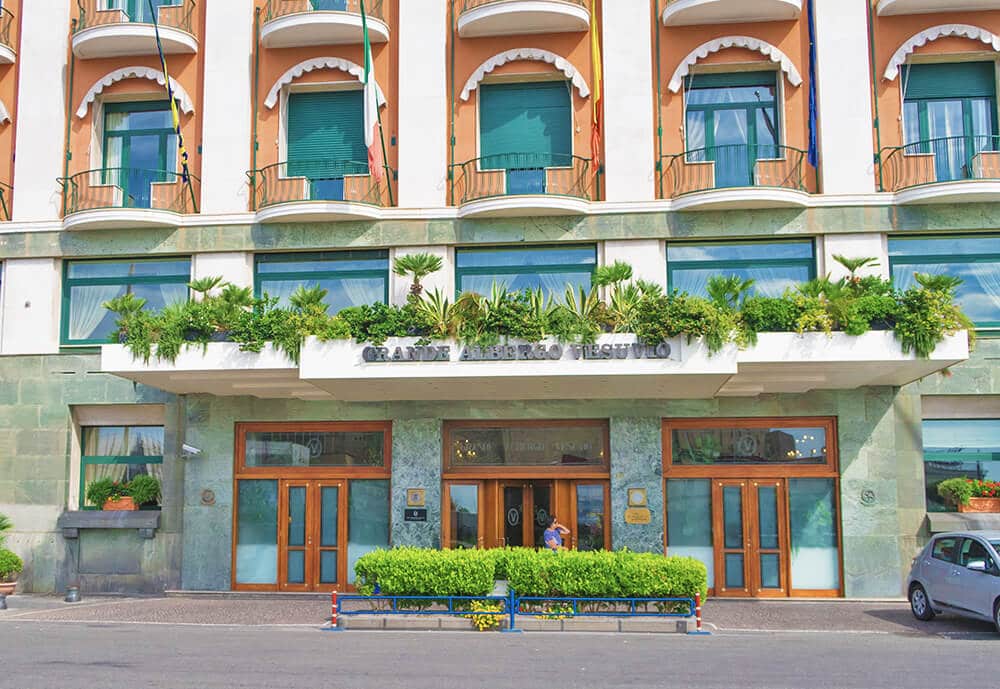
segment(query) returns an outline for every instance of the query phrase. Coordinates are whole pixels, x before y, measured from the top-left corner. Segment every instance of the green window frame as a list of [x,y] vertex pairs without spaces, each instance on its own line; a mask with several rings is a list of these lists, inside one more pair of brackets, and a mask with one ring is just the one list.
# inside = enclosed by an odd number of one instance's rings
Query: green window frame
[[[265,292],[264,284],[268,282],[295,281],[295,287],[320,285],[329,290],[325,301],[334,313],[348,306],[357,306],[376,302],[389,303],[389,258],[387,249],[354,251],[258,254],[254,260],[254,288],[256,296],[261,297]],[[269,296],[277,297],[282,305],[287,305],[287,298],[295,288],[288,284],[285,289],[269,292]],[[369,295],[374,296],[372,285],[376,281],[382,282],[378,297],[374,299],[363,299],[359,304],[360,292],[365,289]],[[352,287],[350,280],[359,283]]]
[[[129,292],[138,296],[148,295],[147,308],[158,308],[168,302],[163,287],[184,286],[185,299],[189,295],[186,286],[190,281],[191,262],[189,257],[166,257],[153,259],[73,260],[63,262],[63,284],[60,325],[60,342],[65,346],[108,344],[113,327],[113,316],[99,305],[115,297]],[[88,309],[82,314],[77,310],[77,316],[93,327],[89,327],[73,321],[74,305],[79,309]],[[83,272],[92,272],[98,275],[73,275],[78,268]],[[86,335],[73,337],[73,329],[86,331]],[[74,300],[74,290],[78,291],[78,300]],[[96,288],[104,288],[102,293],[98,293]],[[181,293],[179,288],[170,291]],[[85,288],[93,288],[84,293]]]
[[[976,330],[1000,332],[1000,295],[992,295],[993,284],[1000,280],[1000,235],[955,235],[949,236],[935,235],[890,237],[888,241],[890,274],[898,289],[906,289],[915,284],[914,272],[950,274],[962,278],[964,282],[956,289],[956,300],[966,310],[976,326]],[[988,314],[979,314],[979,307],[988,299],[992,301],[994,309]],[[986,271],[988,264],[993,264],[993,270]],[[922,244],[926,249],[920,250]]]
[[[962,418],[958,419],[923,419],[922,426],[924,473],[926,496],[926,507],[928,512],[954,511],[954,507],[945,504],[937,493],[937,486],[941,481],[951,478],[971,478],[993,480],[1000,480],[1000,419]],[[946,446],[933,446],[927,435],[936,427],[955,443]],[[988,437],[996,438],[997,445],[992,445],[983,440]]]
[[[149,13],[150,12],[148,4],[149,0],[105,0],[105,4],[103,9],[120,9],[124,11],[128,17],[130,22],[137,23],[152,23],[152,18]],[[158,12],[159,7],[166,6],[173,6],[181,4],[181,0],[152,0],[153,10]]]
[[[117,480],[129,480],[139,474],[148,473],[153,475],[162,482],[162,473],[160,469],[163,462],[163,439],[164,427],[155,425],[137,425],[133,426],[85,426],[81,428],[81,459],[79,489],[79,510],[96,510],[102,507],[97,505],[88,505],[86,499],[88,467],[125,467],[121,470],[113,469],[102,472],[104,476],[97,475],[97,470],[93,471],[94,479],[109,476]],[[104,431],[117,431],[121,429],[121,452],[109,454],[88,454],[88,449],[116,449],[100,447],[100,437],[91,442],[92,434]],[[133,435],[140,431],[159,437],[159,454],[134,454]],[[139,435],[140,441],[145,436]]]
[[[573,108],[572,85],[568,80],[550,81],[483,84],[479,85],[479,132],[481,168],[530,171],[571,166],[573,150]],[[517,186],[518,180],[508,180],[513,185]]]
[[[104,105],[103,154],[103,184],[115,184],[123,190],[122,206],[148,208],[151,204],[151,183],[172,181],[177,165],[177,134],[173,127],[169,100],[141,102],[109,103]],[[136,128],[111,128],[111,118],[120,115],[129,115],[138,113],[162,113],[167,117],[164,126]],[[157,137],[157,160],[153,167],[144,166],[138,167],[133,166],[133,139],[147,139]],[[113,151],[117,153],[118,161],[112,161]]]
[[[597,246],[593,244],[574,244],[570,245],[508,246],[457,248],[455,252],[455,292],[456,298],[466,291],[473,291],[488,295],[490,287],[485,284],[485,279],[506,284],[509,290],[541,287],[553,298],[562,299],[567,285],[572,285],[589,290],[594,272],[597,266]],[[571,279],[557,285],[552,281],[563,275]],[[472,286],[477,280],[481,284],[478,290]],[[545,276],[552,276],[546,285]]]
[[[777,272],[772,281],[781,279],[780,273],[804,272],[805,281],[816,278],[816,258],[815,243],[812,239],[804,240],[768,241],[667,242],[667,279],[668,291],[678,290],[701,296],[706,296],[707,277],[736,275],[755,278],[755,292],[767,296],[780,296],[784,289],[761,289],[761,276],[768,276],[764,271],[771,269]],[[686,252],[703,252],[709,254],[721,255],[727,250],[732,250],[732,257],[717,259],[693,259],[684,257]],[[703,273],[706,280],[691,281],[679,279],[683,271]],[[782,248],[786,249],[787,257],[779,258],[768,258],[779,253]],[[787,278],[788,286],[798,283],[795,279]],[[794,255],[798,249],[800,255]]]

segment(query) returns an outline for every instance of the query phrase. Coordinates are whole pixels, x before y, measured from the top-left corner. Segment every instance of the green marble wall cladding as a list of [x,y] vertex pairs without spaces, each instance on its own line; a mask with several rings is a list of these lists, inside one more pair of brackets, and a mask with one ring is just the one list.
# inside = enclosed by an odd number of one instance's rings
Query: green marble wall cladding
[[625,213],[587,216],[476,219],[392,220],[361,222],[211,225],[180,228],[78,232],[13,232],[0,234],[0,258],[101,256],[338,248],[490,243],[505,242],[593,241],[611,239],[640,239],[713,238],[877,232],[994,231],[1000,224],[1000,205],[967,203],[958,205],[898,206],[851,206],[802,209],[774,209],[702,212]]
[[176,427],[176,404],[172,395],[98,372],[99,356],[69,355],[0,357],[0,513],[10,516],[16,527],[7,544],[26,561],[18,586],[24,591],[49,593],[63,590],[68,582],[82,576],[90,590],[114,590],[115,586],[131,590],[160,590],[179,586],[182,467],[176,458],[176,433],[165,433],[163,498],[164,506],[156,538],[140,543],[134,552],[142,553],[121,580],[98,568],[90,572],[76,572],[77,563],[108,562],[108,545],[128,538],[115,531],[85,532],[80,540],[64,540],[55,525],[60,514],[67,509],[70,491],[70,461],[79,451],[71,410],[77,405],[165,404],[168,427]]

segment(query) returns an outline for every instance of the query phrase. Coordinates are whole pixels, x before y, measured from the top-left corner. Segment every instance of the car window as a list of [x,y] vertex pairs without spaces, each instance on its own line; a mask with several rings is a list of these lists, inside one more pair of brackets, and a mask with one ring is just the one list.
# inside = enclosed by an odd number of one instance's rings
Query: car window
[[957,552],[957,542],[959,539],[955,537],[941,538],[935,541],[932,551],[932,558],[950,563],[955,563]]
[[960,553],[959,562],[960,566],[966,566],[972,561],[979,560],[987,562],[987,569],[992,569],[992,559],[986,547],[980,542],[970,538],[966,538],[963,543]]
[[990,542],[994,549],[999,553],[1000,553],[1000,540],[991,540]]

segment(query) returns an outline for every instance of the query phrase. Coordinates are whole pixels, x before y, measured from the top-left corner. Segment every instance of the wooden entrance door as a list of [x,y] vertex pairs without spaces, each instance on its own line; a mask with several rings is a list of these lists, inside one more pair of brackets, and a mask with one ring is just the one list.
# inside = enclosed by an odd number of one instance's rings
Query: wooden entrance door
[[500,481],[498,485],[497,522],[498,546],[523,547],[540,547],[544,545],[543,534],[548,525],[549,516],[553,514],[554,496],[553,481]]
[[328,591],[346,584],[346,521],[347,499],[345,481],[331,480],[304,481],[300,480],[282,480],[280,484],[279,503],[279,589],[286,591]]
[[715,589],[718,596],[741,597],[782,597],[788,595],[788,533],[785,482],[781,479],[734,479],[713,482],[713,535],[715,544]]

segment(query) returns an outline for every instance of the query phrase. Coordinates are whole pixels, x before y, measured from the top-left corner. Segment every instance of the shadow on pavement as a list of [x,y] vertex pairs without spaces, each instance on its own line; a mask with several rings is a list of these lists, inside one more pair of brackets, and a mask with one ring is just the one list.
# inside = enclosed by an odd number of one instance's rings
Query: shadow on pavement
[[930,621],[921,621],[916,619],[908,609],[875,609],[865,611],[865,614],[898,627],[901,634],[908,632],[926,635],[941,635],[956,639],[973,638],[983,635],[991,635],[996,634],[994,626],[988,622],[965,618],[950,614],[939,615]]

